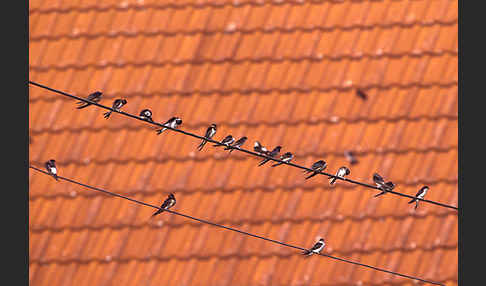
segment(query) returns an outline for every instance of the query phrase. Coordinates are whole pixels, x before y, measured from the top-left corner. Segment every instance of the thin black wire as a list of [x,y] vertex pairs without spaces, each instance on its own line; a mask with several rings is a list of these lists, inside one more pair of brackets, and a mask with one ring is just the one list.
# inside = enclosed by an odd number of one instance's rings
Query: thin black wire
[[[156,122],[147,121],[135,115],[114,109],[110,107],[79,97],[57,90],[29,80],[29,84],[31,84],[78,100],[121,114],[150,124],[165,128],[190,136],[203,140],[205,140],[220,145],[227,146],[220,142],[182,130],[172,128]],[[312,169],[289,162],[284,162],[284,161],[244,149],[240,148],[234,148],[230,146],[230,148],[255,156],[268,159],[298,168],[312,172],[315,172]],[[376,186],[346,178],[339,177],[322,171],[317,174],[336,178],[336,179],[363,186],[372,189],[384,191]],[[405,197],[448,208],[458,210],[457,207],[429,200],[419,198],[409,195],[393,191],[386,191],[386,192]]]
[[[271,242],[296,249],[303,251],[309,250],[308,249],[286,243],[261,236],[250,233],[237,229],[229,227],[202,219],[197,218],[168,209],[163,209],[164,211],[203,223],[222,228]],[[365,267],[379,271],[384,272],[395,275],[437,285],[444,285],[440,283],[428,280],[392,271],[361,263],[349,260],[326,254],[320,253],[316,253],[319,255],[331,258],[337,260]],[[113,196],[119,197],[139,204],[161,210],[163,208],[150,204],[137,200],[115,193],[96,187],[91,186],[68,178],[64,177],[58,175],[57,178],[75,184],[82,186],[86,188],[101,192]],[[33,166],[28,167],[46,175],[51,176],[48,172],[45,171]]]

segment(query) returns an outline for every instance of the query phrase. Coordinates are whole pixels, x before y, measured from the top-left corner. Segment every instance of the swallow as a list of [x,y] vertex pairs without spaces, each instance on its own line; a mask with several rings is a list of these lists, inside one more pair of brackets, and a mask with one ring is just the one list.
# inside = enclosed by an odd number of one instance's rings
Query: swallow
[[[235,140],[233,136],[232,135],[228,135],[220,142],[223,144],[227,146],[230,146],[234,141],[235,143]],[[215,147],[222,146],[218,144],[214,144],[213,146],[217,146]]]
[[349,161],[351,165],[357,164],[358,162],[358,161],[355,157],[353,153],[354,152],[348,151],[344,151],[344,155],[348,161]]
[[[287,163],[291,161],[293,157],[293,154],[289,152],[287,152],[283,154],[280,158],[280,160],[281,160]],[[271,167],[275,167],[280,165],[284,163],[280,162],[277,162],[277,163],[271,166]]]
[[416,202],[414,210],[415,209],[417,209],[419,201],[416,198],[423,199],[429,189],[429,187],[427,186],[423,186],[417,193],[415,197],[417,197],[407,203],[410,204],[414,202]]
[[[335,176],[342,178],[345,176],[350,174],[350,169],[344,166],[342,167],[340,167],[336,173],[336,175]],[[329,180],[330,180],[330,185],[334,185],[337,179],[336,177],[331,177]]]
[[[121,107],[125,105],[127,102],[127,100],[125,99],[116,99],[113,103],[112,108],[117,111],[119,111]],[[108,112],[104,113],[104,117],[107,119],[109,118],[112,112],[111,110]]]
[[140,113],[139,116],[141,119],[151,122],[153,122],[152,115],[152,114],[151,110],[147,109],[143,109]]
[[168,209],[172,207],[176,204],[176,200],[174,195],[171,192],[168,196],[168,198],[162,203],[161,208],[162,209],[158,209],[152,216],[152,217],[163,212],[166,209]]
[[[217,125],[215,124],[211,124],[207,129],[204,137],[210,139],[214,136],[217,130]],[[201,143],[199,144],[198,149],[200,151],[202,150],[204,146],[207,142],[208,141],[203,139]]]
[[55,165],[55,160],[51,159],[45,163],[45,168],[46,168],[48,173],[54,177],[56,181],[60,181],[58,179],[57,173],[57,169]]
[[261,154],[267,154],[268,152],[268,150],[257,141],[255,141],[254,146],[254,151]]
[[235,142],[230,146],[228,146],[223,150],[230,150],[230,154],[234,149],[235,148],[241,149],[239,148],[246,142],[247,138],[245,135],[244,137],[242,137]]
[[[321,160],[320,160],[316,162],[311,166],[311,169],[314,170],[313,174],[312,174],[305,178],[307,179],[305,180],[309,179],[314,176],[318,174],[319,174],[319,172],[323,170],[327,167],[327,163],[325,161]],[[304,173],[310,173],[311,171],[307,170],[304,170]]]
[[394,183],[390,181],[385,183],[384,180],[379,174],[375,173],[373,176],[373,180],[377,186],[379,188],[383,190],[383,191],[373,197],[377,197],[382,195],[389,191],[393,190],[394,186],[395,187]]
[[[281,146],[276,146],[271,152],[267,152],[266,154],[267,156],[272,158],[276,157],[279,153],[281,149]],[[271,160],[267,158],[265,158],[260,162],[258,166],[261,166]]]
[[356,90],[356,95],[363,99],[363,100],[367,100],[368,97],[366,93],[363,91],[359,89]]
[[[170,127],[175,129],[182,124],[182,119],[181,119],[177,117],[173,117],[168,120],[168,121],[163,124],[165,126]],[[162,128],[157,130],[157,135],[159,135],[168,128]]]
[[[86,99],[97,103],[98,102],[100,101],[102,96],[102,92],[98,91],[95,92],[90,94]],[[92,105],[92,103],[88,103],[83,101],[79,101],[76,103],[80,105],[79,106],[75,108],[79,109],[82,109],[91,105]]]
[[301,254],[305,255],[310,256],[314,254],[319,254],[321,251],[325,246],[326,245],[323,238],[322,238],[317,241],[311,249],[307,250],[306,250]]

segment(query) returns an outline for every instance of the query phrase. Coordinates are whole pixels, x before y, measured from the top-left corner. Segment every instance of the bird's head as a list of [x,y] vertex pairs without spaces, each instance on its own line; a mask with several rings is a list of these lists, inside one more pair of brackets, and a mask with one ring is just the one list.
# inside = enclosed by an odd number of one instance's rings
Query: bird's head
[[174,199],[175,197],[173,193],[170,193],[169,196],[169,198]]
[[56,162],[54,159],[49,160],[50,163],[52,164]]
[[213,123],[213,124],[210,125],[210,128],[217,129],[217,125]]
[[178,125],[182,124],[182,119],[180,118],[176,118],[176,122]]
[[126,99],[122,99],[121,101],[124,105],[125,103],[126,105],[127,101]]
[[350,173],[350,169],[346,167],[341,167],[344,168],[345,172],[345,175],[349,175]]

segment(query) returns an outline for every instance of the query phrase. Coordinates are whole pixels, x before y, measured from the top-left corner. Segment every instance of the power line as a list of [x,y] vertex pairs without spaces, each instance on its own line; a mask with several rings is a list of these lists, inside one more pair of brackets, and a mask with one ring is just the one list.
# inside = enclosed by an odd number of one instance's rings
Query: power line
[[[198,218],[167,209],[164,209],[164,211],[180,216],[206,224],[236,232],[245,235],[268,241],[274,243],[284,246],[304,251],[308,249],[261,236],[247,232],[234,228],[229,227]],[[322,253],[316,253],[319,255],[344,262],[369,268],[375,270],[423,282],[438,285],[444,285],[440,283],[428,280],[388,270],[346,259]],[[135,203],[150,207],[161,210],[161,207],[150,204],[134,199],[115,193],[96,187],[91,186],[68,178],[57,175],[57,178],[75,184],[79,185],[92,190],[97,191],[113,196],[125,199]],[[28,167],[51,177],[49,173],[34,166],[30,166]]]
[[[135,115],[119,110],[114,109],[110,107],[76,96],[43,85],[29,80],[29,84],[37,86],[65,96],[69,97],[112,111],[137,120],[174,131],[203,140],[214,143],[219,145],[226,146],[220,142],[195,134],[179,129],[175,129],[156,122],[147,121]],[[227,146],[238,151],[246,153],[255,156],[268,159],[301,169],[310,171],[311,172],[315,172],[312,169],[289,162],[285,162],[277,158],[275,158],[264,155],[241,148],[235,148]],[[458,210],[458,208],[454,206],[441,203],[401,193],[390,190],[385,192],[409,198],[444,207]],[[336,179],[373,189],[384,191],[376,186],[346,178],[333,175],[325,172],[319,171],[318,174],[336,178]]]

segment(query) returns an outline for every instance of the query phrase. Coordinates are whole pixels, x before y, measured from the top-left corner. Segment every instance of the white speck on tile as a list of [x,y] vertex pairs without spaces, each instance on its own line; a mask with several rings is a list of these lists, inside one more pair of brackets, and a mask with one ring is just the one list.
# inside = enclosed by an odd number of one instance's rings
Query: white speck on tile
[[333,116],[330,118],[331,122],[336,123],[338,122],[340,118],[337,116]]
[[112,260],[112,256],[108,255],[105,257],[106,262],[107,261],[111,261]]
[[73,190],[73,191],[70,192],[70,196],[72,197],[76,197],[77,193],[77,192]]
[[349,87],[353,85],[353,81],[351,80],[347,80],[344,82],[344,86],[347,87]]
[[226,27],[225,31],[228,32],[232,32],[236,30],[236,26],[237,26],[235,22],[230,22],[232,23],[229,23]]

